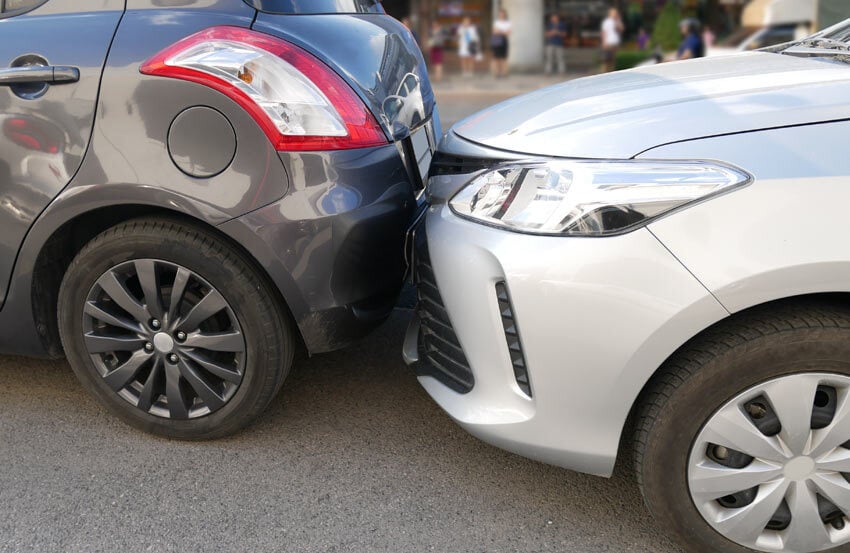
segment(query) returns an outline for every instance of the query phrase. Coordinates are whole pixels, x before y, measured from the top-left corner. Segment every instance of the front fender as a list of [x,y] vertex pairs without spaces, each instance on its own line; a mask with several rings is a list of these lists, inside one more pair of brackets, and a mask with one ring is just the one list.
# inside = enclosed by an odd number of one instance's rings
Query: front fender
[[716,159],[739,166],[754,175],[754,182],[746,187],[677,212],[650,225],[650,229],[715,296],[732,313],[771,301],[806,294],[850,291],[850,217],[846,214],[850,200],[850,161],[841,138],[850,133],[850,121],[839,122],[764,131],[690,141],[650,150],[640,157],[654,159]]

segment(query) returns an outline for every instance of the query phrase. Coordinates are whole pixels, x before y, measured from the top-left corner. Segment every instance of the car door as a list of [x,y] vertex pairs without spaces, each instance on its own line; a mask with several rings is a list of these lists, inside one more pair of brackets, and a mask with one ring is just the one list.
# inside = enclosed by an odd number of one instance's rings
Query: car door
[[102,70],[113,37],[124,10],[125,0],[0,0],[0,305],[5,298],[11,273],[20,244],[36,217],[69,182],[79,167],[87,148],[94,119]]

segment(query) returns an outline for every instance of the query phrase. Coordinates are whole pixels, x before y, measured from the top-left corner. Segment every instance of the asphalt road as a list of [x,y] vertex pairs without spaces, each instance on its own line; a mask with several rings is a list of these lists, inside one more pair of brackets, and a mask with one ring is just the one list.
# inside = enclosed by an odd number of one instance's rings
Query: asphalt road
[[677,552],[645,512],[634,483],[622,474],[610,480],[574,473],[521,458],[486,445],[459,429],[427,396],[400,359],[399,349],[410,312],[401,308],[373,337],[345,351],[301,360],[267,414],[258,423],[236,437],[205,443],[182,443],[152,437],[129,428],[105,413],[81,388],[65,362],[47,362],[0,356],[0,551],[67,552],[119,551],[244,552],[509,552]]
[[[274,552],[538,552],[678,552],[645,512],[634,482],[622,473],[609,480],[587,476],[526,460],[486,445],[462,431],[429,399],[400,359],[400,347],[410,312],[400,308],[381,329],[363,342],[344,351],[300,360],[269,412],[256,424],[236,437],[207,443],[182,443],[155,438],[129,428],[105,413],[80,387],[66,363],[0,357],[0,552]],[[452,98],[449,120],[473,111],[491,98]]]

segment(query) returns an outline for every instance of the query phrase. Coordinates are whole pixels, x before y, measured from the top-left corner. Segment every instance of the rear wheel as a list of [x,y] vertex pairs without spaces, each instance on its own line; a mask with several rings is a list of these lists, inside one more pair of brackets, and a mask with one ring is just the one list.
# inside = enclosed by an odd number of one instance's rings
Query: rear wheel
[[202,229],[168,220],[136,220],[112,228],[92,240],[75,258],[64,277],[59,298],[60,332],[67,357],[80,380],[108,409],[133,426],[164,436],[186,439],[216,438],[235,432],[252,421],[272,400],[291,366],[293,347],[292,333],[273,290],[237,250]]
[[801,553],[820,551],[850,552],[850,328],[850,313],[816,305],[797,305],[770,311],[754,312],[713,330],[673,358],[650,391],[637,426],[636,468],[645,500],[653,515],[676,532],[680,540],[693,551],[783,551]]

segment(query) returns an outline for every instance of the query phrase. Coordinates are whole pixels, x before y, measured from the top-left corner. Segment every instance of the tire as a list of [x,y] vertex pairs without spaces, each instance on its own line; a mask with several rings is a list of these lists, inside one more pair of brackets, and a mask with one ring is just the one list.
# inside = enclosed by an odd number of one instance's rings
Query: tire
[[291,367],[295,343],[290,321],[273,287],[242,253],[210,232],[193,225],[165,218],[143,218],[122,223],[96,236],[75,256],[62,281],[58,302],[58,324],[65,353],[80,382],[109,411],[133,427],[165,437],[188,440],[216,439],[236,432],[255,420],[275,397]]
[[[823,521],[828,511],[818,512],[820,498],[806,494],[804,488],[821,493],[822,475],[850,491],[839,473],[825,474],[812,428],[821,428],[815,419],[832,408],[832,417],[822,432],[849,433],[843,439],[850,440],[850,427],[839,428],[838,399],[850,391],[850,310],[814,301],[754,309],[716,326],[690,342],[666,363],[644,394],[636,423],[634,456],[637,479],[648,509],[662,526],[671,530],[688,551],[738,553],[769,550],[767,539],[781,551],[850,552],[850,523],[844,527],[850,512],[849,498]],[[764,483],[714,499],[715,495],[728,493],[713,481],[706,484],[701,467],[709,467],[717,477],[718,462],[724,475],[741,467],[764,467]],[[733,418],[740,427],[759,432],[730,440],[760,454],[739,456],[734,448],[718,443],[730,436],[723,424]],[[786,460],[761,465],[763,444],[790,443]],[[832,524],[843,527],[840,539],[817,548],[809,544],[821,538],[818,522],[829,532]],[[743,517],[744,509],[756,510],[756,501],[770,514],[769,522],[754,534],[751,530],[761,519]],[[812,418],[790,417],[789,403],[812,407]],[[736,515],[740,530],[730,530],[723,516]],[[834,449],[850,458],[849,441]],[[778,452],[766,449],[764,460],[781,458]],[[829,389],[837,391],[830,404],[822,399]],[[807,435],[811,441],[805,446],[798,436]],[[840,471],[848,479],[849,462]],[[721,515],[709,522],[716,508]],[[820,515],[819,519],[806,518],[812,512]],[[774,501],[784,501],[773,512]],[[810,425],[799,431],[801,420]],[[800,528],[817,529],[800,533]]]

